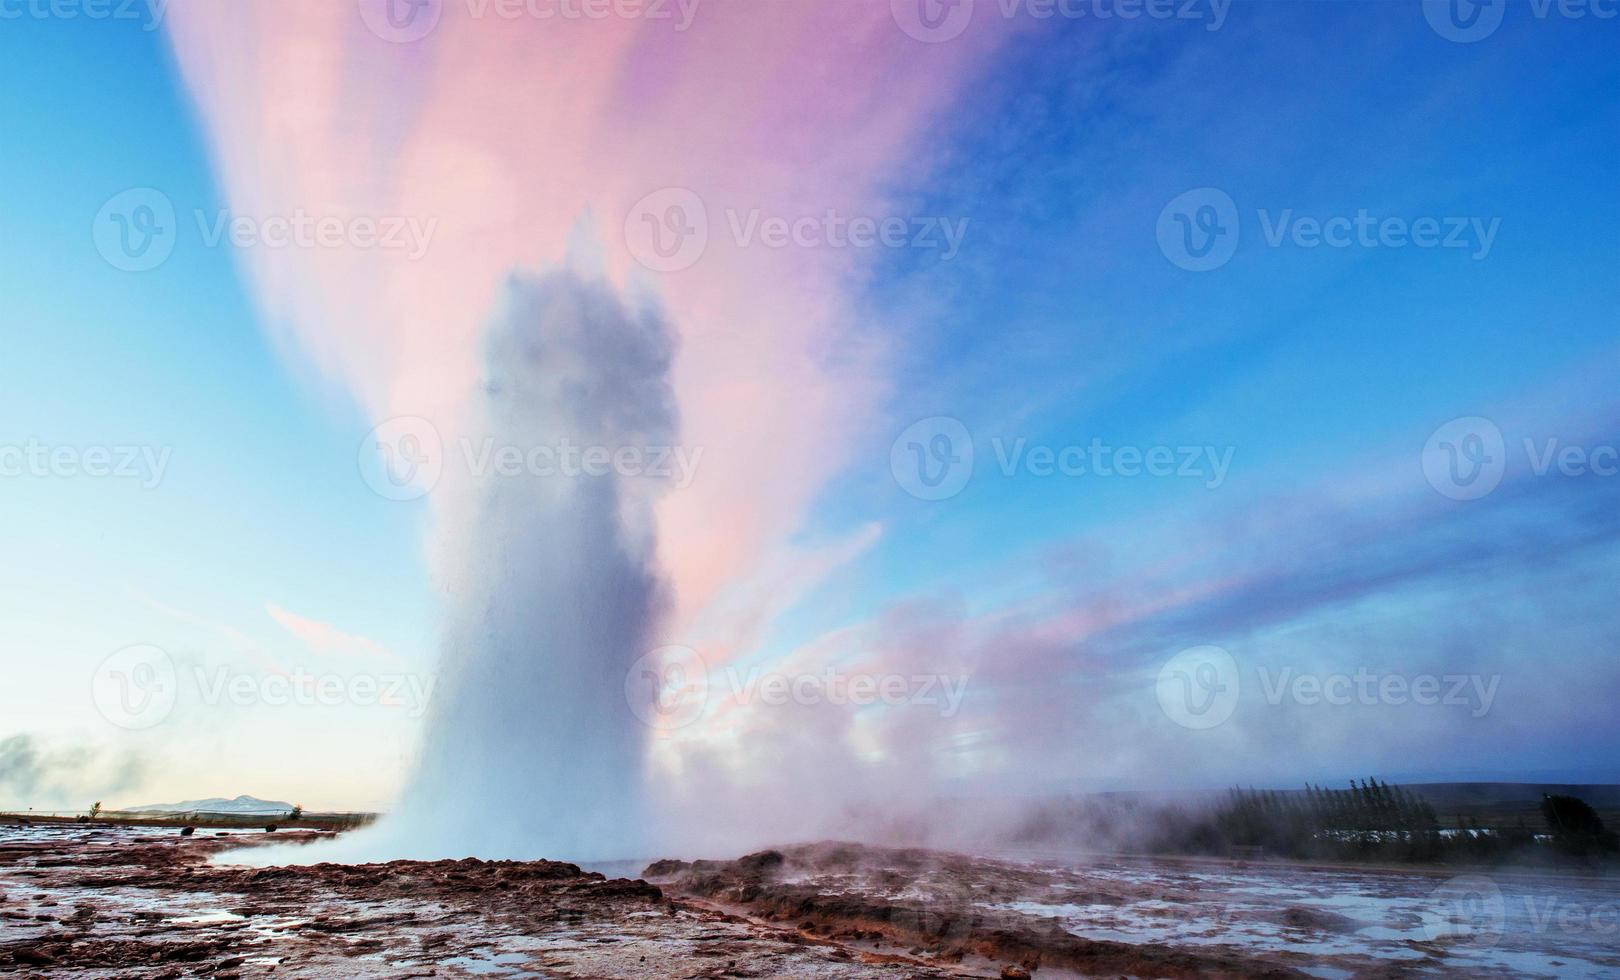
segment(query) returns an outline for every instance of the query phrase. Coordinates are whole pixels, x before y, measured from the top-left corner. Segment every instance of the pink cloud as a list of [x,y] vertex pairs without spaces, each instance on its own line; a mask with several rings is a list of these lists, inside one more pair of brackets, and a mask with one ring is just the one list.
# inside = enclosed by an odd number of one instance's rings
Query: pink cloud
[[[581,240],[599,253],[604,272],[627,289],[657,295],[682,337],[674,375],[685,443],[705,450],[697,481],[659,504],[660,558],[676,586],[675,638],[691,627],[730,585],[777,560],[817,491],[843,464],[883,390],[878,333],[856,323],[851,300],[871,253],[851,248],[739,247],[729,226],[749,213],[885,217],[895,212],[883,188],[927,168],[927,140],[998,39],[994,19],[948,45],[920,44],[896,28],[887,4],[706,2],[689,32],[625,18],[571,23],[473,16],[468,5],[447,2],[434,33],[414,44],[392,44],[369,33],[353,4],[306,0],[220,4],[175,0],[168,22],[179,64],[202,113],[226,196],[237,213],[402,216],[437,222],[429,251],[418,261],[376,249],[258,249],[246,265],[273,328],[295,356],[346,387],[375,419],[416,413],[454,432],[479,373],[479,340],[500,280],[515,268],[558,261]],[[636,202],[665,186],[688,188],[706,203],[711,231],[707,253],[686,270],[656,276],[639,267],[622,232]]]
[[300,616],[271,603],[265,607],[267,613],[285,630],[300,641],[312,652],[325,656],[376,658],[393,659],[394,655],[380,643],[363,636],[346,632],[331,624]]

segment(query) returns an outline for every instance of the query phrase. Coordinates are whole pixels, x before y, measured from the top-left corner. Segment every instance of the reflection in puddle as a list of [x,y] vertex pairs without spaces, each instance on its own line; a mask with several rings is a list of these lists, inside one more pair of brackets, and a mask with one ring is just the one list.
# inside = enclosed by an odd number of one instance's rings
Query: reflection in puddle
[[225,923],[246,921],[244,916],[224,910],[216,910],[198,914],[172,917],[168,917],[164,921],[177,925],[213,925]]
[[440,961],[438,965],[457,968],[476,975],[511,975],[542,976],[524,967],[529,957],[520,953],[499,953],[488,957],[468,956],[459,956]]

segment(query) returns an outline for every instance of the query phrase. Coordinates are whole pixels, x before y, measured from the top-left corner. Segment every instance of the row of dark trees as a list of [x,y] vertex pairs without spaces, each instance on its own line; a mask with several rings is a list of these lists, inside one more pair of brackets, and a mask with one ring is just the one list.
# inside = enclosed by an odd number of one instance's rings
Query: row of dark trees
[[1346,858],[1381,856],[1401,860],[1426,860],[1442,842],[1438,818],[1432,806],[1407,790],[1372,779],[1350,783],[1347,789],[1328,789],[1309,784],[1302,793],[1233,789],[1213,817],[1219,836],[1235,848],[1258,848],[1267,853],[1293,857]]
[[1443,831],[1433,806],[1409,790],[1371,779],[1350,782],[1347,789],[1327,789],[1308,784],[1301,793],[1234,789],[1212,815],[1207,825],[1191,834],[1204,848],[1232,854],[1252,850],[1283,857],[1346,860],[1487,862],[1544,857],[1549,849],[1563,855],[1589,857],[1620,852],[1620,844],[1589,805],[1574,797],[1547,796],[1540,807],[1547,826],[1540,837],[1520,820],[1511,826],[1486,828],[1458,816],[1458,827]]
[[1371,840],[1400,839],[1439,830],[1439,822],[1432,806],[1408,791],[1373,779],[1350,783],[1348,790],[1326,789],[1308,784],[1304,791],[1291,793],[1234,789],[1217,815],[1217,824],[1229,840],[1245,845],[1280,847],[1312,838],[1344,838],[1363,836]]

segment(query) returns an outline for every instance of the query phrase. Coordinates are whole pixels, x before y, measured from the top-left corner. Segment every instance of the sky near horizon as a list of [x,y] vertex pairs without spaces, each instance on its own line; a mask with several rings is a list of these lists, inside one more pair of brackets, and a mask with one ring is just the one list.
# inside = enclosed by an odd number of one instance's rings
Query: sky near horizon
[[[481,448],[457,443],[503,283],[518,273],[571,267],[666,317],[676,340],[669,383],[681,430],[613,468],[670,465],[652,529],[668,594],[655,645],[693,650],[706,679],[701,704],[647,721],[651,773],[763,786],[784,757],[826,760],[831,781],[1009,793],[1408,779],[1619,780],[1620,322],[1620,22],[1610,5],[1483,4],[1481,23],[1420,2],[1113,4],[895,3],[590,5],[429,0],[407,17],[383,1],[128,5],[131,17],[0,1],[0,666],[0,806],[85,807],[247,793],[322,808],[386,808],[406,776],[436,679],[454,523],[431,478],[389,468],[437,438],[428,470],[473,466]],[[569,458],[540,432],[513,466]],[[128,700],[159,667],[160,710]]]

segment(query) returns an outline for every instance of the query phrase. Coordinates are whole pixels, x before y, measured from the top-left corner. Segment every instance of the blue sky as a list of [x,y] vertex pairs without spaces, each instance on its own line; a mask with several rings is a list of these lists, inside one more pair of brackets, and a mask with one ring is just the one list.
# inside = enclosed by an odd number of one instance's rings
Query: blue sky
[[[893,213],[969,220],[960,255],[900,249],[860,269],[856,319],[884,339],[885,398],[843,466],[816,494],[796,538],[813,545],[881,524],[878,542],[782,609],[748,656],[769,663],[846,626],[877,647],[955,630],[964,645],[943,663],[1010,653],[980,677],[976,736],[1002,746],[998,773],[1032,771],[1031,786],[1131,782],[1129,764],[1094,765],[1064,740],[1152,717],[1151,678],[1178,649],[1214,643],[1244,664],[1290,663],[1298,669],[1501,675],[1504,701],[1476,725],[1376,705],[1367,713],[1265,712],[1250,687],[1239,721],[1202,741],[1155,716],[1152,744],[1212,758],[1185,782],[1415,773],[1620,777],[1613,767],[1615,488],[1620,478],[1536,476],[1514,461],[1501,490],[1480,501],[1450,501],[1424,481],[1424,441],[1452,418],[1491,417],[1509,440],[1557,438],[1588,450],[1615,445],[1620,293],[1620,35],[1612,21],[1510,14],[1485,42],[1454,44],[1427,27],[1415,4],[1239,4],[1220,31],[1150,21],[1029,25],[981,66],[882,184]],[[325,625],[351,646],[386,649],[393,670],[432,672],[438,621],[425,544],[428,504],[380,500],[357,474],[356,451],[372,423],[354,395],[289,351],[259,309],[241,256],[202,243],[190,215],[227,208],[206,135],[163,33],[132,22],[21,18],[0,23],[0,298],[7,356],[0,365],[0,445],[139,446],[171,450],[161,483],[59,476],[1,479],[0,652],[11,681],[0,694],[0,729],[167,759],[200,775],[142,772],[121,792],[298,795],[359,807],[386,803],[416,732],[416,719],[350,709],[197,711],[182,750],[160,732],[111,731],[84,692],[103,657],[130,644],[157,643],[188,664],[266,656],[286,666],[345,656],[310,639]],[[1112,446],[1229,449],[1225,479],[1001,476],[994,455],[1011,442],[1082,447],[1097,438]],[[1462,218],[1495,227],[1489,250],[1267,245],[1265,222],[1291,215]],[[137,186],[158,188],[176,204],[182,229],[174,256],[152,272],[124,273],[98,255],[90,227],[105,200]],[[977,468],[962,492],[940,502],[912,498],[890,468],[891,442],[913,420],[960,419],[972,436]],[[1232,259],[1208,273],[1177,267],[1155,235],[1165,204],[1192,188],[1216,188],[1235,203],[1241,239]],[[306,772],[274,761],[266,735],[312,755]],[[1049,640],[1050,621],[1082,613],[1107,624]],[[1005,730],[1009,711],[1052,719],[1021,738]],[[1305,736],[1320,741],[1311,760],[1278,754]],[[1574,716],[1536,724],[1566,699]]]
[[[1239,8],[1221,34],[1149,25],[1100,38],[1075,32],[1032,46],[985,85],[950,154],[917,192],[922,213],[971,215],[970,247],[953,263],[916,259],[876,290],[880,316],[930,301],[895,386],[894,417],[957,415],[984,437],[1026,435],[1031,441],[1212,442],[1235,447],[1234,491],[1252,499],[1310,484],[1360,456],[1418,444],[1445,419],[1476,413],[1615,358],[1615,240],[1620,198],[1611,181],[1619,142],[1615,101],[1597,95],[1616,79],[1614,33],[1587,24],[1507,23],[1491,48],[1457,46],[1414,26],[1399,5],[1311,4],[1308,12],[1279,5]],[[1201,506],[1209,493],[1170,481],[1074,486],[1061,481],[975,480],[946,516],[927,504],[899,501],[901,518],[927,528],[935,548],[957,543],[964,562],[1004,555],[1162,506]],[[1489,261],[1398,249],[1266,248],[1257,210],[1307,214],[1482,215],[1503,221]],[[1164,261],[1153,236],[1152,216],[1184,188],[1226,188],[1243,210],[1243,240],[1234,259],[1215,274],[1190,274]],[[896,534],[886,576],[950,574],[951,563],[907,563],[912,536]],[[851,493],[855,508],[895,502],[884,471],[872,466]]]
[[[90,224],[106,199],[130,187],[151,186],[169,195],[183,214],[222,208],[187,96],[179,86],[165,36],[133,22],[22,20],[5,23],[0,40],[11,95],[0,103],[6,147],[0,165],[5,194],[0,271],[7,349],[0,400],[8,445],[139,446],[170,451],[161,483],[148,490],[141,479],[55,477],[4,480],[3,654],[12,675],[3,712],[9,732],[59,732],[70,738],[105,737],[106,726],[85,694],[97,664],[112,651],[143,642],[204,656],[226,643],[210,624],[240,629],[296,660],[299,644],[265,613],[270,603],[372,638],[419,665],[429,659],[431,628],[418,511],[378,499],[357,476],[356,451],[369,424],[346,395],[280,357],[243,288],[230,249],[206,248],[196,234],[182,234],[173,257],[157,270],[133,274],[111,267],[96,251]],[[352,721],[327,712],[314,722],[323,736],[346,731]],[[383,751],[362,753],[398,764],[401,747],[384,743]],[[208,765],[228,766],[226,745],[205,752]],[[336,776],[355,764],[350,759],[332,764]]]

